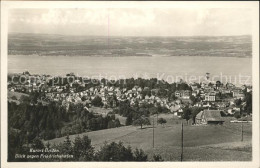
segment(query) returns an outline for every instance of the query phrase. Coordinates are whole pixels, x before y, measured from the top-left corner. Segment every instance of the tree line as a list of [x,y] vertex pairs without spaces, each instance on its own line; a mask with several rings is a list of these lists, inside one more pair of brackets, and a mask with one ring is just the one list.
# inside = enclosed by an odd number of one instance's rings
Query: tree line
[[12,102],[8,102],[8,124],[9,130],[13,129],[17,131],[20,135],[20,139],[26,143],[31,143],[34,138],[38,137],[46,140],[68,135],[77,134],[87,131],[91,131],[104,129],[111,128],[120,127],[121,125],[119,120],[115,118],[115,115],[111,114],[105,116],[97,115],[93,113],[88,111],[82,104],[70,104],[68,111],[62,106],[55,102],[51,102],[47,105],[38,104],[34,105],[27,103],[22,102],[19,104]]
[[[81,137],[79,136],[75,137],[74,141],[71,141],[69,136],[67,136],[64,141],[58,144],[50,145],[50,143],[45,144],[38,138],[34,139],[30,147],[19,144],[12,144],[17,146],[16,151],[9,151],[8,156],[8,161],[28,162],[28,161],[32,162],[39,161],[43,162],[48,161],[48,162],[53,161],[59,162],[60,161],[102,161],[164,161],[159,154],[154,154],[152,159],[148,160],[148,154],[141,149],[137,148],[133,149],[129,146],[125,147],[122,142],[117,142],[119,143],[113,142],[109,143],[105,142],[101,147],[100,150],[95,150],[91,143],[91,139],[86,136]],[[54,155],[59,155],[59,154],[71,156],[72,157],[50,157],[46,158],[44,157],[36,158],[38,157],[32,158],[14,158],[15,153],[25,154],[26,156],[32,154],[31,149],[49,149],[55,150]],[[42,151],[33,152],[33,155],[38,155],[47,154]]]

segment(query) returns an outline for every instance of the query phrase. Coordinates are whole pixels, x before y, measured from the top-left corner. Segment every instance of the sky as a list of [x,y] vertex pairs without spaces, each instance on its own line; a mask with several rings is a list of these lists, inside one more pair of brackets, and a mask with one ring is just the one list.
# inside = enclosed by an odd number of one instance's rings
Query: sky
[[252,10],[245,8],[200,8],[202,9],[168,8],[164,9],[160,8],[136,8],[138,9],[130,8],[93,8],[53,9],[28,9],[10,9],[8,17],[8,29],[9,33],[15,32],[20,33],[58,34],[64,35],[107,36],[218,36],[241,35],[251,35],[252,27]]

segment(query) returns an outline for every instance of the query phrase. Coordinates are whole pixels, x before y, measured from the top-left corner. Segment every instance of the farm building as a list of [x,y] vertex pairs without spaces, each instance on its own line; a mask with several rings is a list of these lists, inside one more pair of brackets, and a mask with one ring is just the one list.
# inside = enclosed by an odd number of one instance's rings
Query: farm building
[[206,110],[202,111],[196,115],[195,122],[197,124],[223,124],[224,120],[222,119],[221,114],[219,110]]

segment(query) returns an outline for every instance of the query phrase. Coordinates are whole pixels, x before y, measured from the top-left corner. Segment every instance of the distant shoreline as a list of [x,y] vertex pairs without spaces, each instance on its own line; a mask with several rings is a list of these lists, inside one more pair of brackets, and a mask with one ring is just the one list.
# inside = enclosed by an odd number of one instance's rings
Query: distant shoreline
[[251,36],[217,36],[195,37],[194,36],[188,37],[114,37],[116,38],[108,37],[107,38],[101,37],[76,37],[51,35],[51,36],[35,34],[10,34],[8,37],[8,55],[28,55],[51,56],[68,56],[105,57],[166,57],[171,57],[176,56],[180,57],[185,56],[224,57],[247,58],[252,56],[252,40]]
[[141,56],[136,55],[130,56],[124,55],[120,56],[104,55],[43,55],[27,54],[29,55],[21,54],[8,54],[8,56],[30,56],[47,57],[114,57],[112,58],[117,57],[163,57],[161,58],[166,57],[219,57],[223,58],[221,57],[236,58],[252,58],[252,56],[226,56],[228,55],[222,56],[215,56],[211,55],[213,56],[199,55],[139,55]]

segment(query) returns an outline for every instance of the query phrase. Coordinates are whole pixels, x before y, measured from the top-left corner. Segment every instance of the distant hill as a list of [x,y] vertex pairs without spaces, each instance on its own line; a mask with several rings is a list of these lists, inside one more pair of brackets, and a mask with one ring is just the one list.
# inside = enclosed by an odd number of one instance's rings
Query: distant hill
[[60,55],[67,56],[141,56],[216,56],[239,57],[252,57],[252,41],[251,36],[247,35],[241,36],[207,36],[173,37],[116,37],[94,36],[67,36],[59,35],[37,34],[26,34],[10,33],[8,39],[8,55],[33,55],[56,56]]

